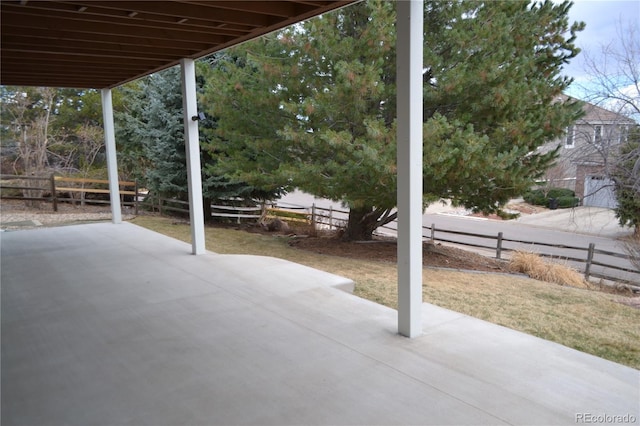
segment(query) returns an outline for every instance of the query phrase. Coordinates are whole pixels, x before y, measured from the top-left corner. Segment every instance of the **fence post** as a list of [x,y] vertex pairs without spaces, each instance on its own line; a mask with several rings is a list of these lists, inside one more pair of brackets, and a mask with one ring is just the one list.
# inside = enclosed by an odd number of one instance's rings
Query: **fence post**
[[57,194],[55,182],[55,175],[52,173],[50,177],[52,203],[53,211],[56,212],[58,211],[57,200]]
[[135,197],[134,202],[134,207],[135,215],[138,215],[139,209],[139,204],[138,206],[139,200],[139,195],[138,193],[139,189],[137,181],[137,179],[135,180],[134,197]]
[[316,207],[314,202],[312,205],[311,224],[314,230],[316,227]]
[[590,275],[590,268],[593,260],[595,245],[594,243],[589,243],[587,259],[585,269],[585,280],[589,281],[588,280]]
[[431,242],[433,243],[435,240],[435,224],[432,223],[431,228]]
[[499,231],[497,241],[497,246],[496,257],[497,259],[501,259],[502,243],[503,237],[503,233]]
[[332,206],[330,206],[329,213],[329,229],[332,230],[333,228],[333,210]]

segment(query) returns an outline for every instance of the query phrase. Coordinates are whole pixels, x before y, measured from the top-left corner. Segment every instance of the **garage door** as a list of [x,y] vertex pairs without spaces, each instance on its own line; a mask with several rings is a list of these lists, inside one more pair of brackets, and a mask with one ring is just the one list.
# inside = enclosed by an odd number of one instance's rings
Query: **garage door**
[[584,189],[585,187],[583,205],[586,206],[610,208],[612,209],[617,207],[617,202],[614,191],[614,182],[610,179],[600,176],[586,176],[585,181]]

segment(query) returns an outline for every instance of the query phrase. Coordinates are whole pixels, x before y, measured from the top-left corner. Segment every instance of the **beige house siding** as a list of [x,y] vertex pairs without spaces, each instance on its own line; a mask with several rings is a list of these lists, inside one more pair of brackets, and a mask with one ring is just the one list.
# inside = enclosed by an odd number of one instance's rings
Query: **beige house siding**
[[[584,180],[586,176],[605,176],[616,155],[621,143],[625,141],[630,127],[638,124],[624,116],[585,102],[583,109],[585,115],[572,126],[567,129],[567,133],[560,139],[549,142],[541,147],[542,152],[547,152],[559,147],[558,156],[555,165],[548,170],[545,177],[547,186],[571,188],[582,201],[584,197]],[[562,99],[567,100],[568,96]]]

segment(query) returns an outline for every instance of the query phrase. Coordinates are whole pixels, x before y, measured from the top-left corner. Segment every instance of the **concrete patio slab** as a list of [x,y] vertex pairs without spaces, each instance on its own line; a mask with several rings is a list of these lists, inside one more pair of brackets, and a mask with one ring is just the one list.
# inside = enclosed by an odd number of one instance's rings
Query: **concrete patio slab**
[[349,285],[349,280],[282,260],[254,256],[190,255],[190,245],[126,223],[118,225],[95,224],[0,233],[2,302],[2,425],[13,425],[354,424],[574,424],[599,422],[639,424],[640,372],[636,370],[521,333],[425,303],[423,315],[424,336],[411,340],[397,335],[396,311],[356,297],[335,287]]

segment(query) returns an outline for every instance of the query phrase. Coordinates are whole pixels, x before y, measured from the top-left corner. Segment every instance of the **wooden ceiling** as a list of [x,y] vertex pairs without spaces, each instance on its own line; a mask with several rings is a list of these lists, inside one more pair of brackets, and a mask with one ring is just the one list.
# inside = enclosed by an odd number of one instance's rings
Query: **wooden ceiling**
[[329,1],[309,0],[283,1],[104,1],[56,1],[2,0],[0,4],[1,34],[0,63],[0,85],[88,88],[110,88],[177,64],[182,57],[195,59],[354,2],[354,0]]

